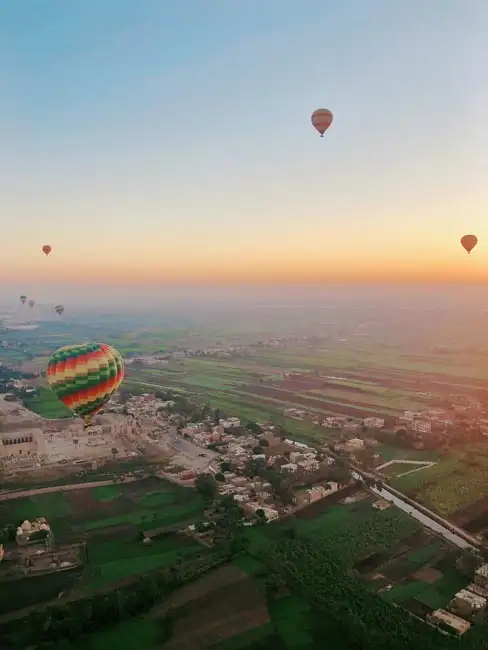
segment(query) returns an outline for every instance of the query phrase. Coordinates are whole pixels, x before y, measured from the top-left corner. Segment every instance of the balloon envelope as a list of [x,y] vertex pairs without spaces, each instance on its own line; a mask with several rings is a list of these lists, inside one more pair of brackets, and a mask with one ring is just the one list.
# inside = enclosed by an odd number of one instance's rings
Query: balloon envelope
[[47,378],[52,390],[61,401],[85,421],[85,426],[90,425],[92,416],[101,411],[114,392],[120,385],[124,376],[124,362],[119,352],[109,344],[89,343],[65,346],[57,350],[52,356],[48,363],[47,370]]
[[31,308],[35,305],[35,301],[33,300],[29,300],[28,303],[29,307],[31,307]]
[[20,298],[21,303],[24,304],[25,304],[26,300],[27,300],[27,296],[23,295],[21,295]]
[[56,312],[60,315],[64,312],[64,307],[61,305],[56,305],[54,308]]
[[468,253],[469,254],[477,244],[478,240],[476,236],[472,235],[466,235],[461,238],[461,243],[462,245]]
[[331,111],[327,109],[317,109],[312,113],[311,120],[312,124],[322,137],[327,129],[329,128],[332,123],[333,119],[333,115]]
[[42,247],[42,251],[48,256],[52,249],[50,245],[45,245]]

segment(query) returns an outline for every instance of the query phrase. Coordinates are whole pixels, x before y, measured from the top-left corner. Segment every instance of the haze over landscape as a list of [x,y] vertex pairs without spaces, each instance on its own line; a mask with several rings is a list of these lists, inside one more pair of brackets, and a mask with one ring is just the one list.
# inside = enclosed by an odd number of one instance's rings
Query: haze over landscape
[[[436,0],[416,5],[405,0],[341,3],[324,0],[214,0],[173,3],[154,0],[8,0],[0,4],[0,594],[0,648],[7,650],[321,650],[392,650],[488,650],[488,224],[488,85],[488,4],[483,0]],[[316,108],[334,116],[321,139]]]

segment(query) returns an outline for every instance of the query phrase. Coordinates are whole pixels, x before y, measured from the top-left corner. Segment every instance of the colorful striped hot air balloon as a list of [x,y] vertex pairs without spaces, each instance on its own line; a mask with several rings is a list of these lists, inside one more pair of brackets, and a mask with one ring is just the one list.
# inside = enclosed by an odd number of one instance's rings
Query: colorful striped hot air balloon
[[52,249],[53,248],[49,245],[47,244],[42,246],[42,250],[46,256],[49,255]]
[[101,410],[121,383],[124,376],[124,362],[119,352],[107,343],[87,343],[65,346],[59,349],[54,353],[49,361],[47,369],[47,378],[52,390],[61,401],[76,414],[84,419],[85,427],[90,426],[93,416]]

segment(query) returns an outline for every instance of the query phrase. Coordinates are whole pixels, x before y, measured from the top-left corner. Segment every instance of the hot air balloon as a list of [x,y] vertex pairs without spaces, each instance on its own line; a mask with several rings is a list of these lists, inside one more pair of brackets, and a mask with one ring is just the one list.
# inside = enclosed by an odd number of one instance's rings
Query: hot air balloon
[[46,256],[49,255],[52,249],[50,245],[45,245],[42,247],[42,251],[44,252]]
[[313,126],[319,133],[322,138],[325,132],[331,125],[333,120],[333,116],[332,112],[327,109],[318,109],[313,112],[311,117],[311,121]]
[[54,308],[58,315],[61,315],[64,311],[64,307],[61,305],[56,305]]
[[124,362],[119,352],[107,343],[87,343],[65,346],[55,351],[47,365],[47,378],[52,390],[62,402],[84,420],[85,428],[91,425],[93,416],[101,410],[121,383],[124,376]]
[[33,308],[34,304],[35,306],[35,301],[31,299],[31,300],[28,301],[28,304],[30,308]]
[[470,254],[470,253],[478,243],[478,240],[476,236],[467,234],[461,238],[461,243],[465,250]]
[[24,304],[25,304],[26,300],[27,300],[27,296],[23,295],[21,295],[20,298],[21,303]]

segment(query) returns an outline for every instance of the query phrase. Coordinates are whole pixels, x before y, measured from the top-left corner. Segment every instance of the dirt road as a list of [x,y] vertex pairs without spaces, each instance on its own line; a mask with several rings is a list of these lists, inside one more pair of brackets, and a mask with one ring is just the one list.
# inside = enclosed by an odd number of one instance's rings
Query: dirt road
[[[121,482],[119,478],[118,480],[110,480],[89,482],[56,486],[4,493],[0,493],[0,502],[23,497],[28,497],[43,494],[93,488],[98,487],[116,484]],[[134,478],[125,478],[122,483],[134,482],[140,480],[140,478],[132,477]]]

